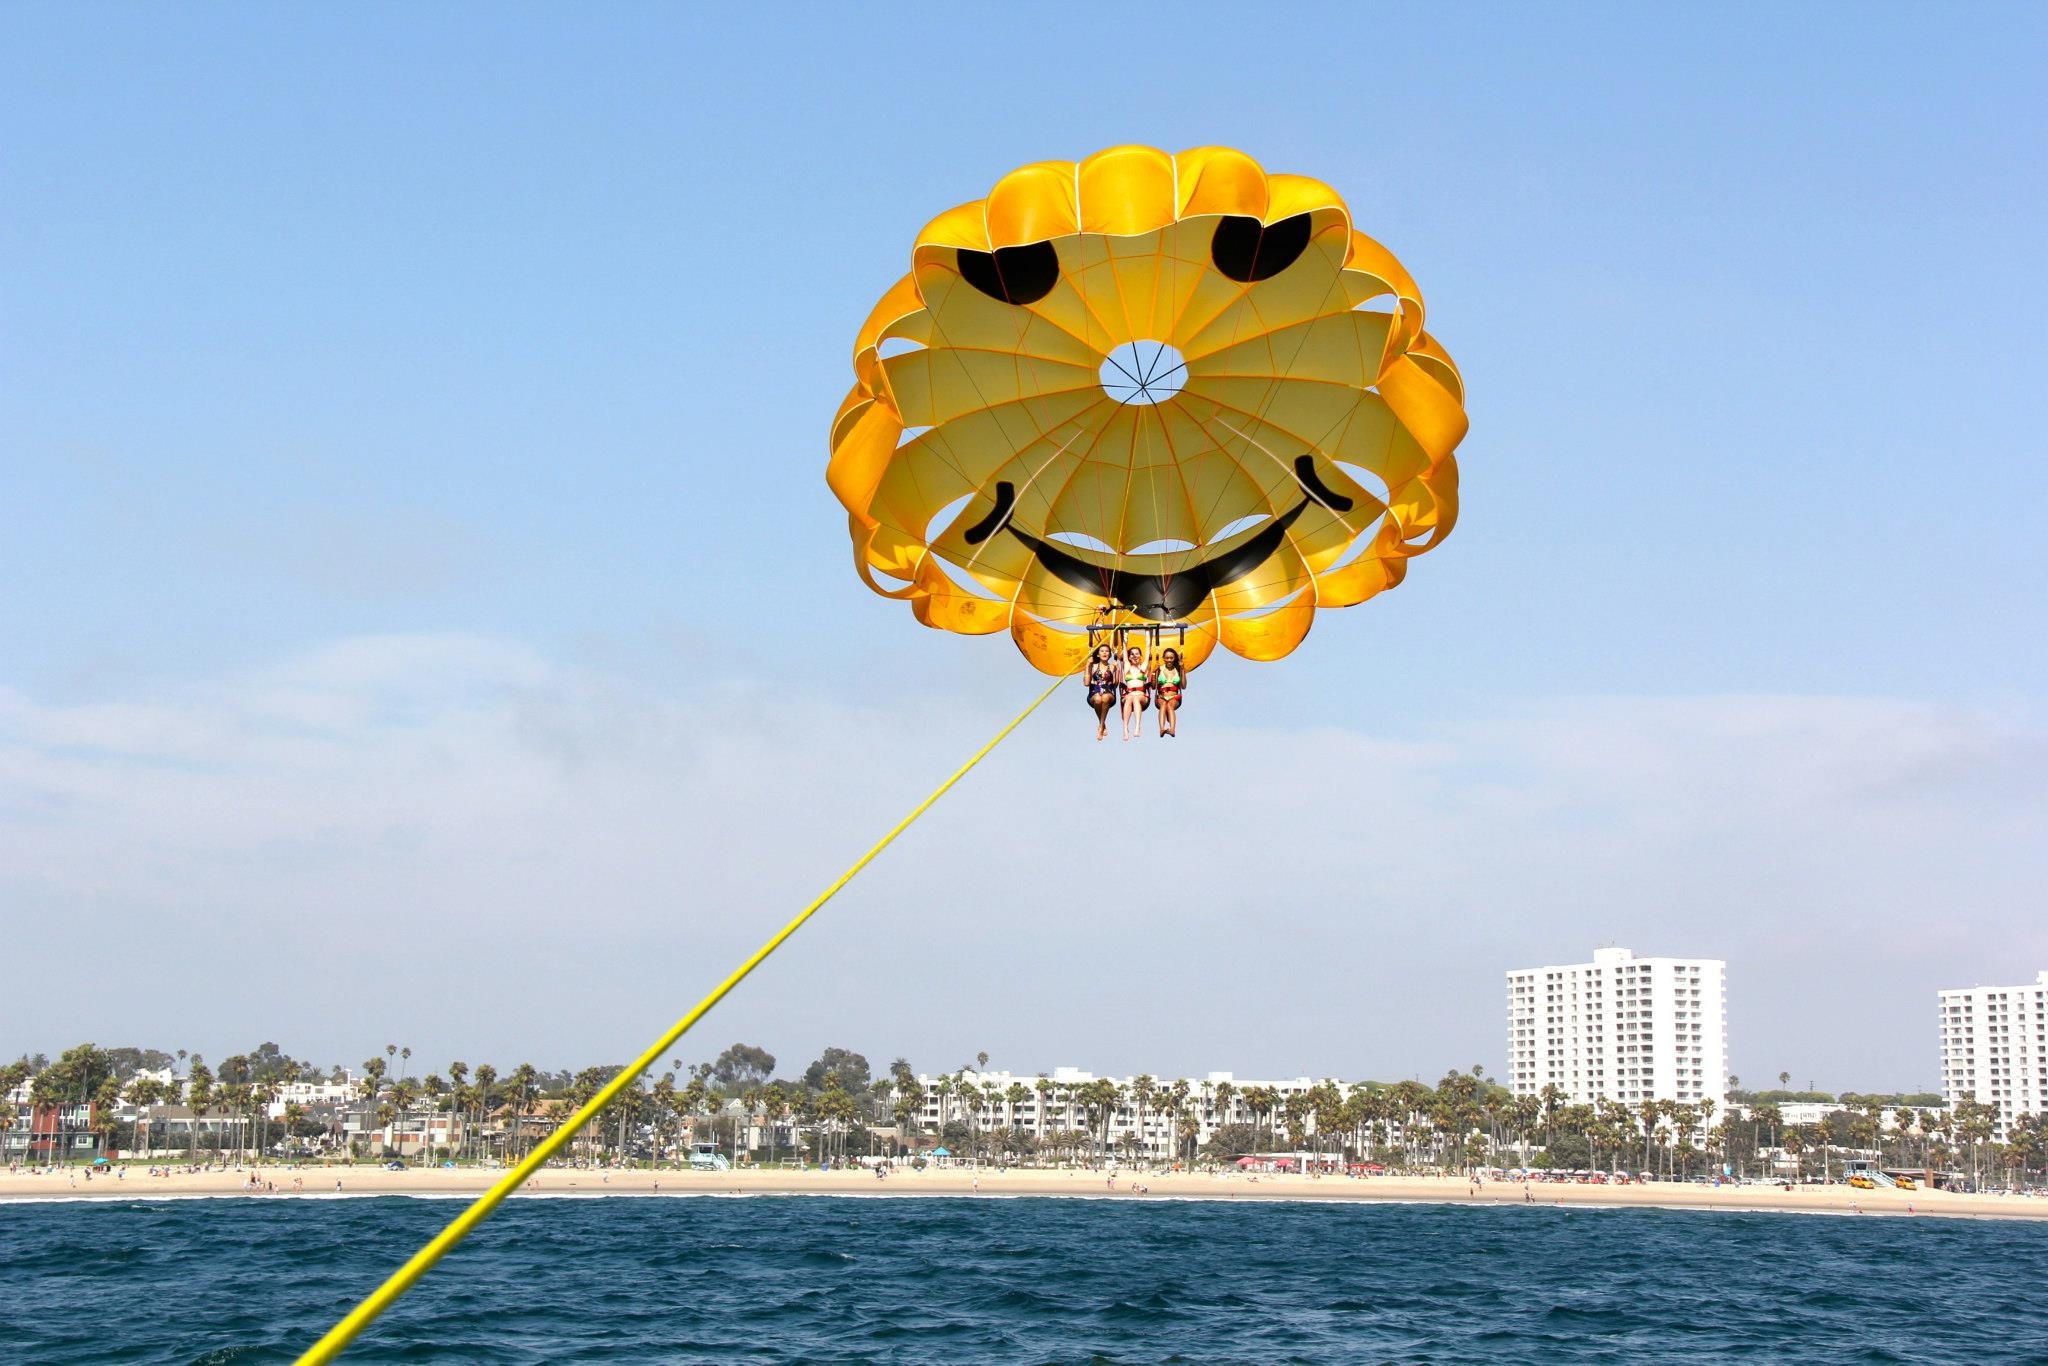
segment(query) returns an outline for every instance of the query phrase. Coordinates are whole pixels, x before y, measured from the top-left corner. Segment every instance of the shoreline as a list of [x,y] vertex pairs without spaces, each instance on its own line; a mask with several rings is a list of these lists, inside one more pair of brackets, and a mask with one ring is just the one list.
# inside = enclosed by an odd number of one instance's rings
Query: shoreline
[[[1075,1198],[1132,1202],[1391,1203],[1596,1209],[1645,1208],[1854,1216],[2048,1220],[2048,1200],[2030,1197],[1830,1186],[1710,1186],[1670,1183],[1616,1186],[1488,1181],[1476,1191],[1464,1178],[1409,1176],[1364,1177],[1127,1172],[1097,1172],[1030,1169],[898,1171],[881,1180],[868,1171],[737,1170],[724,1172],[562,1168],[545,1170],[512,1198],[843,1196],[874,1198]],[[0,1208],[11,1203],[137,1202],[173,1199],[327,1200],[398,1196],[455,1200],[475,1198],[500,1174],[496,1169],[409,1169],[274,1166],[86,1180],[82,1171],[0,1174]],[[264,1185],[248,1189],[252,1174]]]

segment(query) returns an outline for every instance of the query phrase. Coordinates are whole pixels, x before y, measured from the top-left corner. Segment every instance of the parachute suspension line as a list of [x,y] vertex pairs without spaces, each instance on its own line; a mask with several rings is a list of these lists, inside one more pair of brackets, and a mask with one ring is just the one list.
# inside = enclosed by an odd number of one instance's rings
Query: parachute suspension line
[[640,1055],[468,1207],[296,1360],[296,1366],[320,1366],[335,1359],[353,1340],[579,1132],[621,1092],[634,1083],[715,1006],[798,931],[817,912],[1012,733],[1073,674],[1070,669],[1013,718],[859,858]]
[[[1213,417],[1285,470],[1288,464],[1250,436],[1222,418],[1223,411],[1237,411],[1255,428],[1265,425],[1266,419],[1282,388],[1290,380],[1309,339],[1309,329],[1305,328],[1279,375],[1272,378],[1267,385],[1265,395],[1254,411],[1217,404],[1219,411]],[[1247,298],[1251,288],[1248,284],[1238,297],[1240,308],[1233,330],[1232,347],[1242,340],[1245,317],[1251,312]],[[1343,268],[1339,264],[1314,311],[1320,316],[1342,283]],[[1319,498],[1317,502],[1347,529],[1355,540],[1360,532]],[[1213,500],[1208,515],[1213,517],[1228,484],[1218,490],[1217,498]],[[1215,441],[1207,421],[1195,416],[1196,426]],[[1330,433],[1326,430],[1324,437],[1309,445],[1310,452],[1318,452]],[[1341,415],[1332,425],[1331,432],[1346,419]],[[1218,440],[1216,448],[1228,454],[1228,447]],[[1273,333],[1269,330],[1258,335],[1270,337]]]

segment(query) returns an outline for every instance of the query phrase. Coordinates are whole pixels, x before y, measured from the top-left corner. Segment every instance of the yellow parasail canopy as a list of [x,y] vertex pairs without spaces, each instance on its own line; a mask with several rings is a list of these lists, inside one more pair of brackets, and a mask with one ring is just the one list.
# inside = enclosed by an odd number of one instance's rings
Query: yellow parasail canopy
[[1455,448],[1467,430],[1461,376],[1424,327],[1421,293],[1390,251],[1354,229],[1345,202],[1318,180],[1267,172],[1243,152],[1213,147],[1178,153],[1127,145],[1075,162],[1034,163],[1003,177],[986,198],[939,215],[917,235],[910,272],[886,293],[861,329],[854,352],[855,382],[833,423],[827,481],[848,512],[857,571],[878,594],[906,599],[925,625],[972,635],[1007,630],[1035,667],[1062,675],[1082,662],[1091,625],[1182,623],[1190,665],[1204,660],[1217,644],[1255,661],[1282,658],[1305,637],[1318,607],[1352,606],[1402,581],[1408,561],[1449,534],[1458,510]]

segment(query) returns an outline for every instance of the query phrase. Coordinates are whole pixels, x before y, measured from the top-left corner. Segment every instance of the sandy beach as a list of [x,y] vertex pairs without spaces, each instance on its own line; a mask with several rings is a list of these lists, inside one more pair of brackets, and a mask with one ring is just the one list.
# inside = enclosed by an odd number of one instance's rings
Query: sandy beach
[[[1079,1170],[899,1170],[882,1179],[867,1171],[752,1169],[723,1172],[580,1169],[545,1170],[521,1196],[829,1195],[988,1198],[1030,1196],[1149,1200],[1422,1202],[1570,1207],[1630,1207],[1886,1216],[2048,1219],[2048,1200],[2017,1196],[1823,1186],[1711,1186],[1669,1183],[1620,1186],[1488,1181],[1476,1190],[1465,1179],[1412,1176],[1349,1177],[1188,1173],[1102,1172]],[[387,1195],[445,1198],[476,1195],[498,1174],[481,1169],[408,1169],[269,1165],[260,1169],[215,1170],[151,1177],[132,1167],[126,1178],[70,1172],[0,1174],[0,1203],[12,1200],[232,1197],[255,1199]]]

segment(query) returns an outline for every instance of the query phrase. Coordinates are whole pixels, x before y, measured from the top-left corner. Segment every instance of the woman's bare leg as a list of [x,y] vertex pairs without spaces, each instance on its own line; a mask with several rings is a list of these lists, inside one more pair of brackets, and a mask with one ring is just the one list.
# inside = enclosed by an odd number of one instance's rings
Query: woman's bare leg
[[1090,702],[1098,720],[1098,730],[1097,739],[1101,742],[1106,736],[1107,716],[1113,701],[1106,696],[1101,702]]

